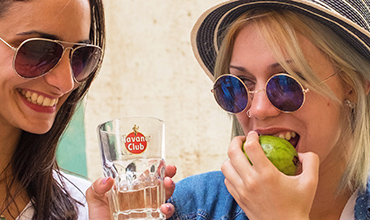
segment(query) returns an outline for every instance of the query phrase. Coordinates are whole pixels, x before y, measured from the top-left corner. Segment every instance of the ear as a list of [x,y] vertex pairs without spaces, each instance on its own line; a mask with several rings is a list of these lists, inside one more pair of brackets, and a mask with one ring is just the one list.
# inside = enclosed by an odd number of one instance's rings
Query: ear
[[364,87],[366,95],[368,95],[370,91],[370,81],[369,80],[365,80]]
[[[356,99],[354,89],[348,86],[347,86],[345,90],[346,91],[345,93],[346,99],[350,100],[351,101],[355,101]],[[370,81],[366,79],[362,79],[364,80],[364,85],[363,83],[365,94],[368,95],[370,91]]]
[[353,87],[348,84],[347,83],[344,87],[344,95],[345,99],[346,99],[352,102],[356,102],[356,93]]

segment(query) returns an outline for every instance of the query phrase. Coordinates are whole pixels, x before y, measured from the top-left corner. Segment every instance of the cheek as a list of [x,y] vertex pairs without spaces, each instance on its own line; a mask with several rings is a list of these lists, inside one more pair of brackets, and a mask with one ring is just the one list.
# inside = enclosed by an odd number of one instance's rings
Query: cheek
[[[13,68],[13,55],[9,56],[0,56],[0,61],[1,71],[0,69],[1,78],[8,78],[16,76],[18,77],[14,71]],[[3,53],[3,50],[0,50],[0,53]],[[1,41],[0,44],[2,43]]]
[[340,138],[343,126],[342,122],[343,120],[341,107],[333,101],[324,100],[319,98],[315,100],[315,105],[306,105],[310,107],[310,113],[306,112],[304,116],[305,118],[307,128],[305,142],[303,151],[312,151],[318,154],[321,161],[325,160],[328,154],[334,149]]
[[61,97],[58,102],[57,107],[57,113],[59,111],[62,106],[68,98],[71,93],[72,92],[68,93]]
[[251,131],[253,129],[252,124],[250,120],[247,115],[246,111],[243,111],[243,112],[236,114],[236,117],[238,121],[242,128],[245,135],[249,133],[249,131]]

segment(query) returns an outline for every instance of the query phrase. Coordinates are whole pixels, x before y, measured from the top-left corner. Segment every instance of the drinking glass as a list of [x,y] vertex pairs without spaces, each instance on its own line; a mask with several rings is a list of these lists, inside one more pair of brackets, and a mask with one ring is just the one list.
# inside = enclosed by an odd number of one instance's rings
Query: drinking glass
[[163,181],[165,174],[165,155],[164,132],[164,122],[158,118],[139,116],[133,116],[114,119],[101,124],[97,127],[104,175],[115,179],[115,184],[108,193],[109,203],[112,215],[114,220],[129,219],[165,219],[165,215],[160,211],[160,207],[165,201],[165,195]]

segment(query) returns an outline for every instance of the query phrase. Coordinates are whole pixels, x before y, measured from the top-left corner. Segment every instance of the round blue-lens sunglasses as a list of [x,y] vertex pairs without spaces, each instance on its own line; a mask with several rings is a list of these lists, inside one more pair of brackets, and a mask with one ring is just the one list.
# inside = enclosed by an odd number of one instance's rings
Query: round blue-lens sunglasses
[[[290,75],[285,73],[279,73],[270,77],[267,81],[264,89],[250,91],[242,80],[236,76],[229,74],[222,75],[216,79],[212,91],[217,102],[221,108],[230,113],[236,114],[243,111],[249,107],[249,101],[254,94],[264,90],[269,100],[274,107],[280,111],[289,113],[299,110],[303,105],[305,101],[305,94],[310,90],[307,88],[305,89],[300,82]],[[336,72],[323,81],[324,82],[336,74]]]

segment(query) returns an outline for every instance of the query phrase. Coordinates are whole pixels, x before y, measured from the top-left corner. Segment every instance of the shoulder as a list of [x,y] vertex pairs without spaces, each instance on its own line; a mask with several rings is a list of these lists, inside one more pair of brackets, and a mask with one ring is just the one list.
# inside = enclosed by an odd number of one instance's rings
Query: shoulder
[[61,185],[75,200],[79,202],[78,206],[79,212],[79,220],[86,219],[88,219],[88,208],[86,199],[85,194],[87,189],[91,186],[91,182],[83,178],[61,172],[60,173],[54,172],[54,177]]
[[222,172],[216,171],[215,172],[211,172],[190,176],[180,181],[176,184],[175,190],[173,195],[173,199],[177,202],[193,204],[195,202],[200,205],[205,203],[207,201],[215,199],[220,196],[228,198],[229,194],[224,184],[224,180],[225,178]]
[[[60,184],[63,189],[71,195],[75,200],[79,202],[78,206],[79,212],[79,220],[88,220],[88,209],[86,200],[85,195],[86,190],[91,186],[91,182],[82,178],[78,177],[58,171],[54,171],[53,174],[54,179]],[[22,212],[16,220],[31,220],[34,214],[34,209],[31,202],[29,202],[25,209]]]
[[175,206],[175,213],[172,219],[236,219],[239,217],[246,218],[243,212],[229,193],[224,183],[225,176],[219,171],[214,171],[188,177],[178,182],[172,197],[168,200]]
[[67,188],[68,188],[71,193],[76,194],[74,193],[80,194],[80,192],[83,192],[83,195],[85,195],[86,190],[90,187],[92,183],[89,181],[81,177],[76,176],[69,174],[64,173],[62,172],[61,174]]

